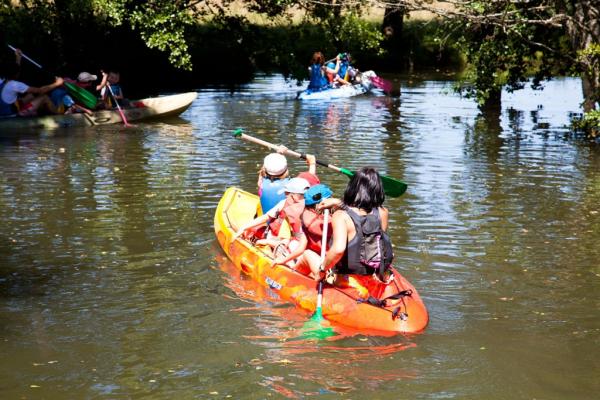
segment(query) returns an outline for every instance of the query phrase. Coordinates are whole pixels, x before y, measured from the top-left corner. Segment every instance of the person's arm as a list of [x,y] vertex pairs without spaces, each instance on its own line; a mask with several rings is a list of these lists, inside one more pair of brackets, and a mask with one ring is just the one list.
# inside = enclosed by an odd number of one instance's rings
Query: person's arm
[[306,161],[309,167],[308,172],[312,174],[312,175],[316,175],[316,159],[314,155],[310,154],[306,154]]
[[243,225],[237,230],[232,239],[232,242],[236,240],[239,237],[247,230],[254,227],[264,224],[266,224],[270,217],[269,217],[268,213],[262,215],[247,223]]
[[332,244],[326,254],[324,263],[323,265],[325,271],[333,267],[340,261],[347,247],[347,238],[348,236],[345,211],[339,210],[333,214],[332,221]]
[[336,66],[334,70],[332,71],[336,74],[338,74],[339,71],[341,66],[340,61],[339,54],[336,58]]
[[22,53],[20,49],[16,49],[15,52],[15,63],[19,66],[21,65]]
[[379,207],[379,211],[381,223],[381,228],[382,226],[383,231],[387,232],[388,228],[388,223],[389,213],[386,207]]
[[102,78],[101,83],[96,86],[96,90],[99,91],[106,86],[107,82],[108,74],[107,74],[103,71],[101,71],[102,75]]
[[39,95],[45,94],[63,85],[64,82],[63,78],[57,77],[54,83],[40,87],[33,87],[29,86],[25,93],[29,93]]
[[316,206],[317,211],[321,211],[328,208],[334,210],[342,205],[342,200],[340,199],[335,198],[331,197],[331,198],[324,199],[319,202]]

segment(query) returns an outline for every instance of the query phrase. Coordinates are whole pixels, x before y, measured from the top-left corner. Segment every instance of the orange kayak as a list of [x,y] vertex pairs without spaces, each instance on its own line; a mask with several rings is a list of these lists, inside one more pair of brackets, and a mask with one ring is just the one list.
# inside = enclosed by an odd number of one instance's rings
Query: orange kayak
[[[326,284],[323,290],[322,312],[325,319],[339,325],[354,329],[365,334],[415,333],[424,330],[428,323],[428,312],[416,289],[397,271],[393,270],[394,278],[390,283],[385,284],[375,279],[355,278],[362,284],[357,286],[352,284],[341,287]],[[262,285],[268,287],[282,299],[291,302],[312,313],[316,310],[317,292],[317,281],[284,265],[272,266],[273,256],[269,246],[256,246],[246,239],[239,238],[232,242],[233,237],[238,227],[254,218],[260,211],[259,197],[235,187],[231,187],[225,192],[217,207],[214,220],[215,232],[221,246],[228,257],[240,270]]]

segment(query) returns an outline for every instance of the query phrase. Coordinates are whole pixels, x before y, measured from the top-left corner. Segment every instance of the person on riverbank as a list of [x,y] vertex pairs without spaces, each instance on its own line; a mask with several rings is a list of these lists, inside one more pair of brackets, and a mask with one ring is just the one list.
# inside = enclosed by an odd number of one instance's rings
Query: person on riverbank
[[314,91],[319,91],[328,88],[328,81],[325,75],[324,70],[324,55],[320,52],[315,52],[312,57],[311,62],[309,69],[309,75],[310,79],[308,89]]
[[4,72],[5,80],[0,83],[0,116],[34,116],[43,111],[53,114],[59,113],[59,111],[48,96],[47,94],[53,90],[63,85],[64,82],[62,78],[56,77],[54,83],[40,87],[36,87],[30,86],[23,82],[19,81],[20,67],[19,63],[13,63],[6,66]]
[[339,209],[332,215],[332,244],[326,254],[324,264],[325,270],[331,270],[335,274],[333,280],[335,285],[353,287],[358,290],[360,297],[368,297],[368,280],[375,279],[387,283],[391,278],[390,269],[393,258],[393,252],[391,242],[387,233],[388,223],[388,211],[383,205],[385,198],[382,181],[377,171],[370,167],[364,167],[355,173],[346,187],[341,204],[333,199],[322,204],[319,208],[330,207],[334,205],[339,205]]
[[[282,154],[288,149],[284,146],[280,146],[278,153],[271,153],[264,158],[263,166],[259,171],[257,184],[258,188],[258,194],[260,198],[261,209],[265,212],[271,209],[282,200],[285,199],[285,195],[281,191],[290,179],[286,156]],[[319,179],[316,175],[316,161],[315,156],[307,153],[306,160],[308,166],[308,170],[299,174],[298,176],[307,180],[311,186],[320,183]]]

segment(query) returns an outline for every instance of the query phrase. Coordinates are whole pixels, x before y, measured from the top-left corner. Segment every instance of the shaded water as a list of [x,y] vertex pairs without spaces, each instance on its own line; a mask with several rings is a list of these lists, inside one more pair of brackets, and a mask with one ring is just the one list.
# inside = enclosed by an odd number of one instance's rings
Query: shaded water
[[[600,392],[600,149],[569,139],[568,115],[577,111],[581,99],[578,79],[551,81],[544,92],[504,93],[504,108],[499,115],[481,115],[473,103],[451,93],[451,81],[403,80],[401,97],[366,96],[327,103],[301,103],[294,100],[295,89],[278,78],[260,77],[239,91],[204,90],[183,117],[122,131],[119,127],[13,135],[0,141],[0,388],[0,398],[62,399],[67,398],[305,398],[383,398],[592,399]],[[295,333],[310,316],[276,299],[273,293],[238,275],[214,241],[213,212],[224,189],[232,184],[254,191],[257,171],[266,150],[230,137],[237,126],[269,141],[314,154],[339,166],[355,168],[368,163],[409,184],[407,195],[387,200],[398,268],[417,288],[430,310],[430,325],[423,335],[384,337],[349,335],[318,343],[297,339]],[[322,168],[319,175],[340,195],[348,179]],[[302,162],[289,160],[295,172],[305,168]]]

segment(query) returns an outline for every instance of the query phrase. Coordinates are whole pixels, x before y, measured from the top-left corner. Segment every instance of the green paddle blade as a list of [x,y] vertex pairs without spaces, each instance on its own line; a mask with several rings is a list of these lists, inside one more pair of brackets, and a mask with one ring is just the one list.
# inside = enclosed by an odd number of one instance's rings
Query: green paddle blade
[[[380,175],[382,181],[385,194],[391,197],[398,197],[402,195],[407,189],[407,184],[403,182],[393,178],[384,175]],[[351,179],[354,175],[354,172],[344,168],[340,168],[339,171]]]
[[69,93],[76,101],[80,103],[84,106],[91,109],[95,108],[97,104],[97,100],[96,96],[85,89],[78,86],[74,84],[69,82],[65,82],[64,85]]
[[381,176],[385,194],[391,197],[398,197],[402,195],[407,189],[407,184],[403,182],[387,176]]
[[325,319],[323,318],[321,309],[318,307],[315,313],[310,320],[305,323],[302,330],[303,331],[302,338],[305,339],[315,339],[319,340],[326,339],[335,335],[334,331],[331,327],[323,326],[323,322]]

